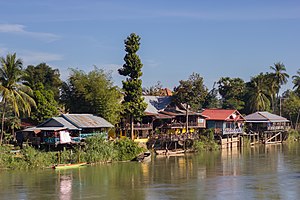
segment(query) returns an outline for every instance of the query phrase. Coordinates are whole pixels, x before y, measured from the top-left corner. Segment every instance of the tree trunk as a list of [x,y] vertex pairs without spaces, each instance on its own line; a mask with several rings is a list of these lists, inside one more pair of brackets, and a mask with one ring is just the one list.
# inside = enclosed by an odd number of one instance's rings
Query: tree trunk
[[186,133],[188,133],[188,104],[186,104]]
[[133,116],[130,116],[131,126],[131,139],[134,140],[134,123]]
[[296,121],[295,126],[295,130],[298,130],[298,124],[299,118],[300,110],[299,108]]
[[1,123],[2,121],[1,125],[1,129],[0,142],[0,146],[2,144],[4,132],[4,128],[5,114],[6,105],[6,101],[4,99],[3,109],[2,114],[2,118]]

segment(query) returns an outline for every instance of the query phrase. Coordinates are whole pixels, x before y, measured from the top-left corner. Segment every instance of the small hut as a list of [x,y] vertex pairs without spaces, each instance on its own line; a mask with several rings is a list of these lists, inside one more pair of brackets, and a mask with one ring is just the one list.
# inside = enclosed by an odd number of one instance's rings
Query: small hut
[[247,129],[247,133],[250,137],[253,136],[257,136],[256,141],[261,141],[266,144],[273,143],[277,143],[282,142],[285,138],[287,132],[290,128],[290,121],[287,119],[281,116],[276,115],[265,111],[263,112],[258,111],[258,112],[253,113],[248,115],[244,117],[246,120]]

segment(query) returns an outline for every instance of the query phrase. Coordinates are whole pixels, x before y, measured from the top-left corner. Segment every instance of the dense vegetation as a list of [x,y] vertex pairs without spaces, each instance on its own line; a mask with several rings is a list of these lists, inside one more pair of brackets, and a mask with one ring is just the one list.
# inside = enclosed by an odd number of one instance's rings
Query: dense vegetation
[[70,150],[66,150],[58,152],[46,152],[37,150],[33,147],[27,146],[23,149],[19,151],[11,151],[11,148],[8,146],[0,146],[0,168],[17,169],[22,169],[45,168],[50,167],[55,164],[64,163],[75,163],[82,162],[95,163],[99,163],[115,161],[128,161],[132,159],[145,150],[137,145],[138,144],[129,139],[110,141],[100,136],[94,136],[96,137],[91,137],[86,140],[85,146],[79,146],[75,149]]

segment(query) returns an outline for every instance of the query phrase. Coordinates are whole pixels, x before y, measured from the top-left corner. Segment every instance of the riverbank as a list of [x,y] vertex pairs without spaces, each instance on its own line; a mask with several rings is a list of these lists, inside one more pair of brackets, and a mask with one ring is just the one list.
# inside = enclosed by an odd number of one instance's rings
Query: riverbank
[[[0,169],[39,169],[48,168],[56,164],[75,163],[84,162],[94,164],[121,161],[130,161],[142,152],[146,151],[146,149],[129,139],[115,140],[111,141],[99,136],[87,138],[84,146],[77,146],[71,149],[66,149],[62,151],[55,151],[57,152],[49,151],[47,152],[36,149],[30,146],[27,146],[23,149],[13,150],[11,146],[0,146]],[[220,149],[220,145],[216,141],[212,133],[209,132],[205,135],[201,135],[199,139],[194,141],[190,150],[197,152],[210,151],[217,151]],[[293,143],[299,141],[300,135],[296,130],[290,130],[288,136],[286,143]],[[247,144],[247,140],[244,140],[244,146],[251,146]]]
[[48,168],[56,164],[71,163],[85,162],[90,163],[101,163],[117,161],[127,161],[132,159],[145,150],[136,143],[129,139],[125,139],[112,141],[107,140],[102,137],[96,137],[98,136],[88,138],[84,146],[78,146],[72,149],[65,150],[57,152],[51,152],[41,151],[34,148],[30,146],[27,146],[22,149],[18,150],[14,150],[9,146],[0,146],[0,169],[37,169]]

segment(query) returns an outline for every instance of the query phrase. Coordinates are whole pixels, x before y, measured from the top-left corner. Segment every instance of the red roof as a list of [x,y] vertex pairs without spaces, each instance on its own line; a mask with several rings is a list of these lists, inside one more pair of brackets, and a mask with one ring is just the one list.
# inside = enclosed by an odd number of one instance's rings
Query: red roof
[[206,116],[209,117],[205,120],[217,120],[228,121],[232,121],[243,120],[244,122],[244,118],[241,115],[237,110],[229,109],[205,109],[201,114]]

